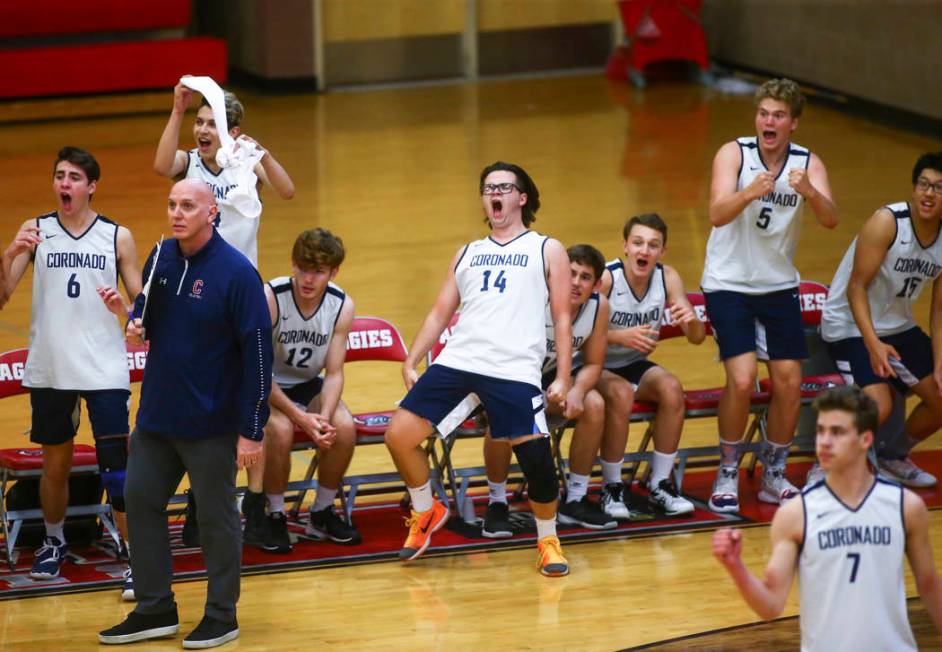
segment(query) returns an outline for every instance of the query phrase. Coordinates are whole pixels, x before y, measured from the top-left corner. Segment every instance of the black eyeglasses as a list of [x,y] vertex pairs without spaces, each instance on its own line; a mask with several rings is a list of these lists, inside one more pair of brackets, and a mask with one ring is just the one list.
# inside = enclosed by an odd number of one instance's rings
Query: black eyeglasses
[[932,183],[924,177],[919,177],[915,185],[917,189],[924,192],[932,188],[935,194],[942,196],[942,181]]
[[514,183],[506,182],[507,183],[491,184],[484,184],[481,188],[481,194],[507,194],[511,192],[515,189],[521,192],[523,192],[521,188]]

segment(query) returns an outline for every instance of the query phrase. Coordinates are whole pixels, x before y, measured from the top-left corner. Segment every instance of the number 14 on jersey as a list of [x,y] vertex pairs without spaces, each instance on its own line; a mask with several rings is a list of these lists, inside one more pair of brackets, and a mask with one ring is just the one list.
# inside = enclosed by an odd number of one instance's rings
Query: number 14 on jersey
[[480,290],[482,292],[487,292],[491,287],[499,289],[500,293],[503,293],[506,287],[506,280],[504,270],[499,270],[497,276],[494,278],[493,285],[489,285],[490,278],[492,274],[492,270],[485,270],[483,273],[483,284]]

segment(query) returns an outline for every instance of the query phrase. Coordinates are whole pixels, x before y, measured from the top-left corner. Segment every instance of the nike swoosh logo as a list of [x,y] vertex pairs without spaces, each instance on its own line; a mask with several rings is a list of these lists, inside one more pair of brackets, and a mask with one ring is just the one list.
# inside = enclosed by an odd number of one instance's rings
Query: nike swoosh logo
[[820,519],[821,518],[825,517],[830,512],[824,512],[816,515],[816,518]]
[[55,236],[59,234],[43,234],[44,239],[47,240],[54,238]]
[[620,296],[624,295],[628,293],[627,291],[619,291],[621,292],[616,292],[616,296]]
[[424,526],[420,527],[420,531],[422,534],[426,534],[428,532],[429,528],[431,525],[431,518],[428,523]]
[[761,168],[755,166],[750,166],[750,171],[755,171]]
[[289,316],[284,316],[283,315],[282,320],[288,320],[289,318]]
[[903,245],[907,245],[911,243],[913,241],[900,241],[900,244]]

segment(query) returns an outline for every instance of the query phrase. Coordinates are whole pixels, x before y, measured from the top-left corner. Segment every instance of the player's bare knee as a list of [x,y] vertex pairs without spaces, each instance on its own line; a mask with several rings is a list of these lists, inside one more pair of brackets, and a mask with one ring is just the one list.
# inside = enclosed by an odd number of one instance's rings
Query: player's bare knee
[[585,396],[583,400],[583,413],[579,420],[584,420],[590,423],[600,423],[604,420],[605,402],[601,395],[596,390],[590,390]]
[[661,380],[658,402],[659,406],[674,411],[683,411],[685,399],[682,385],[678,378],[672,375],[669,375]]

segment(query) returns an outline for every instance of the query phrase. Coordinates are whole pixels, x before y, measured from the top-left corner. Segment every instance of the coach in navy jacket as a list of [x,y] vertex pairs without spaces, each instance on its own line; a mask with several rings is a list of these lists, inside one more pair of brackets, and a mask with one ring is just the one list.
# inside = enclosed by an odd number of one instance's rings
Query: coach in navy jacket
[[[207,184],[191,179],[175,183],[168,199],[168,219],[175,238],[164,242],[156,256],[153,252],[144,268],[145,279],[153,266],[142,332],[150,344],[135,430],[132,434],[125,492],[132,549],[131,566],[137,606],[124,622],[99,634],[101,643],[125,643],[177,633],[179,623],[171,585],[173,575],[165,506],[186,471],[197,500],[200,537],[209,580],[204,618],[184,641],[184,647],[212,647],[238,637],[236,605],[239,596],[242,541],[235,486],[236,469],[254,465],[261,458],[263,429],[269,414],[268,401],[272,375],[271,321],[261,279],[249,261],[220,237],[213,226],[217,208]],[[131,341],[140,338],[144,295],[138,297],[126,333]]]

